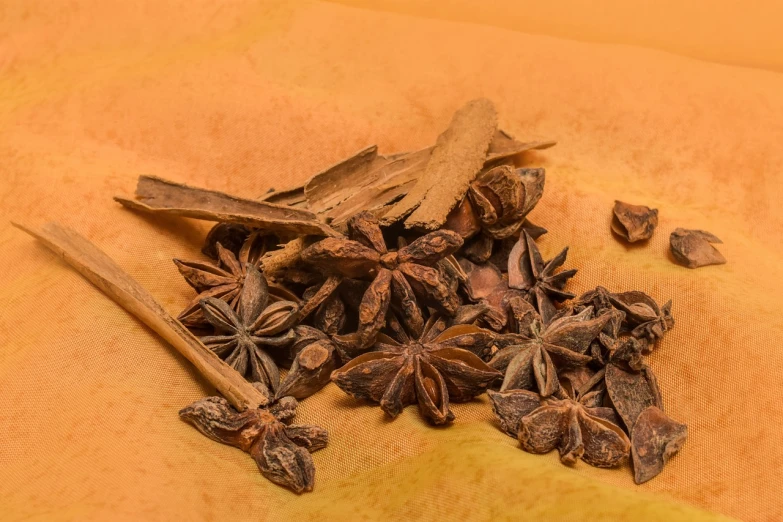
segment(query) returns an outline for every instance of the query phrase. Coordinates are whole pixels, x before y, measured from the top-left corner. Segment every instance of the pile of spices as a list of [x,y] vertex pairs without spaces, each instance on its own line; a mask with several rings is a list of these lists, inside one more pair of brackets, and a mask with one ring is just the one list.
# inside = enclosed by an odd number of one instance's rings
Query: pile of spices
[[[174,260],[185,281],[194,289],[194,298],[174,320],[135,282],[86,240],[56,225],[26,230],[60,253],[84,275],[179,349],[225,397],[209,397],[184,408],[179,415],[209,437],[249,452],[267,479],[298,492],[313,490],[314,468],[310,453],[327,445],[326,430],[291,424],[296,404],[332,382],[352,397],[377,404],[392,419],[414,403],[428,423],[444,426],[456,420],[450,405],[488,393],[499,427],[530,453],[557,451],[568,465],[579,459],[596,467],[615,467],[630,459],[637,484],[654,478],[687,438],[687,427],[664,414],[660,388],[646,357],[673,326],[670,301],[662,306],[642,291],[613,292],[600,286],[578,297],[565,289],[578,270],[564,269],[568,248],[545,262],[535,240],[547,231],[526,219],[544,193],[545,169],[515,167],[515,158],[526,151],[551,147],[553,142],[519,142],[498,128],[494,104],[479,98],[461,108],[432,147],[383,157],[372,146],[312,177],[305,185],[252,200],[150,177],[140,177],[135,196],[114,198],[125,206],[143,212],[179,215],[216,222],[201,251],[212,260]],[[612,230],[627,241],[648,240],[658,222],[658,210],[616,202]],[[718,241],[710,233],[678,229],[672,236],[672,250],[681,262],[698,267],[723,259],[709,243]]]

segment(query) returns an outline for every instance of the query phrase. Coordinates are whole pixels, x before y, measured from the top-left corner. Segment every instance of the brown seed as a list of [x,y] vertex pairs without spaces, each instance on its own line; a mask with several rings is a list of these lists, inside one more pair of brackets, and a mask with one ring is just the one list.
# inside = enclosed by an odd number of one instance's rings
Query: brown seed
[[687,426],[671,419],[656,406],[649,406],[639,415],[633,430],[631,439],[632,445],[631,450],[635,483],[640,484],[646,482],[658,475],[662,470],[667,461],[681,448],[687,437]]
[[615,201],[613,212],[613,218],[611,228],[613,232],[628,242],[644,241],[652,237],[654,231],[658,224],[658,210],[650,208],[646,206],[629,204],[619,201]]
[[689,268],[697,268],[710,265],[725,264],[727,259],[710,243],[722,243],[722,241],[712,234],[708,232],[700,230],[689,230],[681,228],[677,228],[670,236],[670,245],[672,254],[678,263]]

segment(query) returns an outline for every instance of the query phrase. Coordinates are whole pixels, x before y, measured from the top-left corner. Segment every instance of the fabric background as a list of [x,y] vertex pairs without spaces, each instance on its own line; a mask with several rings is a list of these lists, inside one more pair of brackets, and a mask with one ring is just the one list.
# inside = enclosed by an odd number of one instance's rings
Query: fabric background
[[[367,9],[320,2],[121,2],[13,0],[0,6],[0,391],[0,514],[6,519],[188,519],[473,518],[707,520],[719,514],[750,520],[783,520],[783,448],[780,442],[783,323],[780,313],[783,208],[783,75],[769,71],[716,64],[640,47],[575,41],[469,23],[464,16],[379,12],[371,2],[349,2]],[[629,469],[599,470],[580,463],[569,470],[555,455],[531,456],[496,428],[486,398],[453,407],[458,420],[446,429],[430,429],[412,407],[390,422],[379,409],[356,404],[332,385],[301,403],[297,419],[329,428],[330,446],[315,454],[317,491],[299,497],[266,481],[241,451],[211,442],[177,417],[178,409],[214,391],[171,348],[40,245],[8,224],[11,219],[34,223],[56,219],[92,239],[176,315],[193,295],[170,259],[197,257],[208,224],[183,219],[148,217],[122,209],[110,197],[132,192],[138,174],[150,174],[249,197],[296,185],[324,167],[373,142],[388,153],[431,145],[459,105],[481,95],[494,100],[503,128],[521,139],[552,138],[560,144],[525,160],[548,168],[545,196],[530,217],[551,231],[539,241],[545,257],[571,246],[566,266],[580,269],[570,288],[577,293],[601,284],[615,291],[642,289],[662,302],[672,297],[676,325],[651,358],[671,417],[689,424],[689,441],[658,478],[636,487]],[[720,237],[728,265],[689,270],[671,263],[668,233],[677,227],[704,228]],[[660,224],[649,246],[625,247],[612,237],[608,226],[614,198],[660,208]],[[524,16],[524,5],[515,6],[507,20]]]

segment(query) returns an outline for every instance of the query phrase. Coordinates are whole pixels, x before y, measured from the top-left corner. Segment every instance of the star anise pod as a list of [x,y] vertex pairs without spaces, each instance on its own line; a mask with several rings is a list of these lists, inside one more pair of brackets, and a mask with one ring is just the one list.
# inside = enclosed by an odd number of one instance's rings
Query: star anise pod
[[634,205],[616,200],[613,210],[613,216],[611,228],[614,233],[626,241],[631,243],[650,239],[654,231],[658,224],[658,210],[641,205]]
[[524,390],[512,390],[504,392],[488,392],[495,414],[499,420],[503,431],[519,440],[523,449],[531,453],[542,454],[558,448],[562,463],[573,464],[578,458],[595,467],[614,467],[625,461],[629,456],[630,442],[626,434],[617,424],[618,420],[612,409],[601,406],[596,391],[575,399],[563,392],[559,397],[540,398],[538,394]]
[[671,314],[671,300],[660,308],[655,300],[640,290],[620,293],[612,293],[608,295],[613,306],[625,313],[625,322],[632,336],[649,341],[648,345],[651,350],[655,342],[662,337],[665,332],[673,327],[674,320]]
[[325,238],[302,251],[301,258],[306,262],[329,273],[351,278],[367,279],[372,281],[362,299],[359,309],[359,322],[356,334],[352,340],[361,348],[369,347],[386,321],[386,315],[390,305],[400,314],[407,327],[418,334],[422,331],[424,320],[417,299],[423,303],[453,316],[459,304],[456,294],[450,291],[437,266],[438,262],[457,251],[462,245],[462,239],[452,231],[440,230],[426,234],[396,251],[389,251],[384,240],[377,218],[367,212],[363,212],[349,219],[348,226],[350,239],[336,238]]
[[509,287],[528,291],[529,300],[535,305],[545,324],[549,323],[557,313],[556,303],[576,296],[563,290],[567,281],[577,273],[576,269],[567,270],[555,273],[558,268],[562,266],[565,261],[568,250],[568,246],[554,258],[545,263],[534,240],[527,232],[523,231],[508,260],[508,269]]
[[525,216],[534,208],[543,194],[545,171],[541,168],[514,168],[506,165],[502,165],[481,172],[470,185],[467,195],[459,205],[453,209],[447,218],[444,228],[458,232],[467,242],[464,255],[477,263],[487,261],[492,253],[494,240],[502,240],[519,234],[525,220]]
[[276,397],[290,396],[299,399],[308,397],[322,388],[329,382],[332,371],[338,367],[338,358],[333,344],[325,333],[319,330],[305,325],[299,325],[293,328],[295,339],[291,347],[293,358],[289,371],[277,390]]
[[705,266],[724,264],[727,262],[725,258],[712,244],[722,244],[721,240],[711,233],[703,230],[690,230],[681,228],[677,228],[670,234],[670,250],[675,260],[680,264],[689,268],[697,268]]
[[465,289],[470,300],[485,305],[488,310],[484,317],[484,321],[488,327],[496,331],[501,331],[507,324],[509,301],[512,297],[526,297],[526,292],[509,288],[507,279],[495,265],[490,262],[476,264],[464,258],[459,260],[460,265],[466,274]]
[[444,330],[446,320],[437,316],[430,317],[420,338],[411,338],[401,329],[397,329],[400,342],[380,333],[373,350],[355,358],[332,374],[332,380],[344,391],[355,398],[380,403],[381,409],[393,418],[398,416],[406,405],[418,403],[421,414],[434,424],[441,425],[452,421],[454,416],[449,407],[449,402],[464,402],[472,399],[486,390],[501,374],[484,363],[479,356],[492,345],[495,334],[472,325],[456,325]]
[[217,264],[199,261],[186,261],[174,258],[174,262],[189,285],[199,293],[185,308],[180,314],[178,318],[184,325],[193,328],[208,326],[201,310],[200,303],[203,299],[213,297],[229,303],[232,308],[236,309],[240,293],[246,277],[246,266],[249,264],[257,267],[262,256],[267,251],[268,243],[268,237],[259,232],[251,232],[243,243],[237,255],[220,243],[215,243],[214,247],[216,252]]
[[[556,319],[546,326],[540,318],[530,313],[526,321],[528,331],[518,331],[516,336],[511,336],[511,344],[501,348],[489,363],[492,367],[504,372],[504,379],[500,391],[515,389],[537,389],[543,398],[557,393],[560,389],[558,371],[586,365],[592,360],[586,353],[591,343],[609,320],[606,316],[592,317],[592,309],[587,309],[579,314]],[[514,305],[517,309],[524,309],[526,302],[516,299]],[[505,344],[501,337],[497,342]]]
[[289,301],[279,301],[269,304],[269,293],[266,279],[256,267],[248,263],[244,283],[238,297],[238,309],[236,313],[226,302],[214,297],[209,297],[201,301],[202,310],[206,319],[216,330],[215,335],[202,337],[201,341],[242,375],[247,377],[253,382],[258,382],[275,392],[279,383],[279,371],[274,361],[264,349],[268,347],[282,349],[294,341],[296,335],[289,329],[298,319],[298,305]]
[[204,242],[202,249],[202,253],[213,259],[218,259],[217,243],[218,243],[236,255],[238,255],[242,246],[248,238],[251,232],[249,228],[244,225],[226,222],[220,222],[213,226],[208,233]]
[[210,439],[236,447],[250,454],[256,462],[262,474],[271,481],[299,493],[313,490],[315,469],[310,453],[327,446],[328,435],[325,429],[310,425],[288,425],[296,407],[296,400],[288,397],[268,409],[250,409],[238,413],[223,397],[208,397],[183,408],[179,413],[180,417],[194,426]]

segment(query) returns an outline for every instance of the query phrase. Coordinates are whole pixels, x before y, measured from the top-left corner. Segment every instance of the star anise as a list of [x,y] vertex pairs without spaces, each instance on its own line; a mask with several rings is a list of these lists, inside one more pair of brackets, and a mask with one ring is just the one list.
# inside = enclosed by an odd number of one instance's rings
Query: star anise
[[258,382],[274,392],[279,385],[279,371],[274,361],[266,351],[264,347],[283,348],[295,340],[295,334],[290,329],[298,318],[298,305],[289,301],[280,301],[269,304],[269,294],[266,279],[256,267],[248,263],[244,283],[238,297],[238,309],[236,313],[226,302],[214,297],[209,297],[201,301],[202,310],[206,319],[216,330],[216,335],[202,337],[201,341],[242,375],[254,382]]
[[488,310],[483,319],[490,328],[496,331],[501,331],[507,323],[509,300],[513,297],[526,297],[526,292],[509,288],[507,279],[493,263],[476,264],[464,258],[458,261],[466,275],[464,286],[470,300],[485,305]]
[[199,261],[185,261],[174,258],[174,262],[189,285],[199,293],[185,308],[177,318],[186,326],[196,328],[207,326],[206,321],[201,310],[200,303],[203,299],[213,297],[229,303],[232,308],[236,309],[240,293],[246,277],[246,266],[249,264],[257,267],[262,256],[267,251],[268,243],[268,237],[259,232],[251,232],[243,243],[237,255],[217,241],[214,245],[217,259],[217,264]]
[[609,294],[609,298],[613,306],[625,313],[625,322],[632,336],[649,341],[648,346],[652,348],[656,340],[661,338],[665,332],[673,327],[674,320],[671,314],[671,300],[661,307],[648,295],[640,291],[621,292]]
[[488,392],[495,414],[499,420],[503,431],[519,440],[523,449],[531,453],[542,454],[558,448],[562,463],[573,464],[578,458],[595,467],[614,467],[625,461],[629,456],[630,442],[626,434],[617,424],[618,420],[612,409],[600,406],[599,393],[593,392],[576,399],[562,392],[559,397],[540,398],[538,394],[523,389],[503,392]]
[[453,231],[441,230],[428,233],[396,251],[389,251],[384,240],[377,218],[366,211],[351,218],[348,223],[350,239],[336,238],[325,238],[302,251],[301,258],[306,262],[329,273],[372,281],[362,299],[359,309],[359,322],[354,341],[361,349],[370,346],[386,321],[386,315],[390,305],[399,313],[408,328],[417,334],[421,333],[424,321],[417,299],[427,305],[451,315],[455,313],[459,304],[457,297],[449,288],[437,266],[438,262],[457,251],[462,245],[462,239]]
[[681,228],[677,228],[670,234],[670,250],[676,262],[689,268],[697,268],[705,266],[724,264],[727,262],[725,258],[712,244],[722,244],[721,240],[711,233],[703,230],[690,230]]
[[418,339],[409,337],[402,329],[398,329],[399,342],[383,334],[378,334],[378,340],[373,350],[355,358],[332,374],[332,380],[344,391],[355,398],[380,403],[381,409],[393,418],[398,416],[406,405],[418,403],[421,414],[434,424],[441,425],[452,421],[454,417],[448,403],[468,401],[485,391],[501,374],[483,362],[479,356],[492,346],[494,333],[472,325],[456,325],[444,330],[446,321],[436,315],[430,318]]
[[262,474],[271,481],[299,493],[313,490],[315,469],[310,453],[327,446],[328,436],[326,429],[310,425],[289,425],[297,404],[295,399],[287,397],[268,409],[250,409],[238,413],[223,397],[208,397],[183,408],[179,413],[180,417],[194,426],[210,439],[236,447],[250,454],[256,462]]
[[458,232],[467,242],[465,252],[466,256],[475,262],[486,262],[492,253],[494,241],[508,238],[517,235],[523,226],[526,216],[535,206],[543,194],[545,171],[541,168],[514,168],[506,165],[502,165],[481,172],[470,185],[467,195],[459,205],[453,209],[447,218],[444,228]]
[[[592,340],[597,336],[608,320],[606,316],[592,317],[592,309],[588,308],[579,314],[556,319],[547,325],[534,314],[528,314],[525,325],[528,331],[520,330],[507,341],[503,338],[498,339],[499,344],[512,343],[503,347],[488,364],[505,373],[501,391],[516,389],[537,389],[543,398],[557,393],[560,389],[558,371],[586,365],[592,360],[586,353]],[[516,299],[513,305],[519,310],[531,306],[524,301]]]
[[523,230],[519,240],[509,256],[508,267],[509,287],[528,291],[529,300],[535,305],[545,324],[549,323],[557,313],[556,303],[576,296],[563,290],[567,281],[577,273],[576,269],[566,270],[558,273],[554,273],[565,261],[568,250],[568,246],[554,258],[545,263],[534,240],[527,232]]

